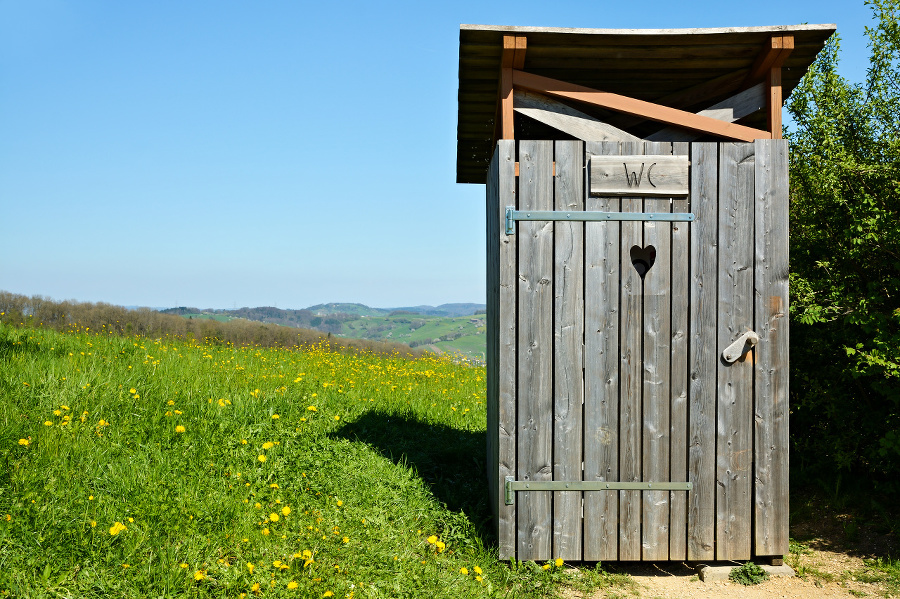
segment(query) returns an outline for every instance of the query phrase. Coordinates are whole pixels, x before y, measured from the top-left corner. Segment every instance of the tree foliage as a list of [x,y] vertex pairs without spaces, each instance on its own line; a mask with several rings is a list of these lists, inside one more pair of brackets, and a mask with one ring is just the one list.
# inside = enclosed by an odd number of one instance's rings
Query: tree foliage
[[791,140],[791,219],[792,417],[793,465],[810,474],[851,472],[871,475],[875,480],[890,481],[900,474],[900,230],[900,22],[900,0],[872,0],[875,25],[868,29],[871,64],[864,82],[852,84],[838,75],[839,37],[833,36],[789,99],[788,108],[795,124],[785,135]]

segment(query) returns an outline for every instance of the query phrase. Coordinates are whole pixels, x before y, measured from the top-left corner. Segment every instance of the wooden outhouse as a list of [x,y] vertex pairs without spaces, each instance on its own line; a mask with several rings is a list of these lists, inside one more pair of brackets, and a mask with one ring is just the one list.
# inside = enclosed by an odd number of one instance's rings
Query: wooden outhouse
[[788,549],[788,146],[781,138],[782,101],[797,84],[836,27],[832,25],[676,30],[610,30],[461,26],[457,181],[487,184],[487,375],[489,488],[501,559],[598,561],[779,559]]

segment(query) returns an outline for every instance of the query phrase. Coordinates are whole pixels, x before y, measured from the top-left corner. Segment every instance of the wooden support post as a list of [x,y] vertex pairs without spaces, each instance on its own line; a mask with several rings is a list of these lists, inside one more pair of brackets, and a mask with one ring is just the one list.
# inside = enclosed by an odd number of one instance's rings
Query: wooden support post
[[782,138],[782,107],[783,101],[781,79],[781,69],[785,61],[794,49],[794,35],[784,35],[782,36],[772,36],[755,62],[744,84],[745,89],[765,80],[767,93],[768,117],[768,126],[771,138],[778,139]]
[[498,129],[495,133],[499,139],[514,139],[514,107],[513,84],[513,69],[523,69],[524,65],[525,52],[527,48],[527,39],[523,36],[514,36],[508,35],[503,37],[503,47],[501,59],[500,88]]

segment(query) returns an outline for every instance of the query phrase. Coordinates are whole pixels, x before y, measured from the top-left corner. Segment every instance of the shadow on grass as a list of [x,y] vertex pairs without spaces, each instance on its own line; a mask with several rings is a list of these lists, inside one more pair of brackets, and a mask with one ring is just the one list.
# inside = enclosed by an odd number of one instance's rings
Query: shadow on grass
[[347,423],[331,435],[365,443],[399,465],[411,465],[431,489],[432,493],[452,511],[463,511],[472,523],[476,525],[481,533],[486,533],[490,528],[487,524],[490,514],[488,502],[485,457],[485,433],[456,430],[448,426],[421,421],[409,416],[372,411],[365,414],[355,421]]

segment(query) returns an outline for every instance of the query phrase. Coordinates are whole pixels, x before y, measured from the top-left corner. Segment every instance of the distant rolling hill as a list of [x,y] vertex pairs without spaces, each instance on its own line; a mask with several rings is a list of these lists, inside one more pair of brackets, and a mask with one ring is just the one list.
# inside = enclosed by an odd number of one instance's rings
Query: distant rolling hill
[[180,315],[186,318],[213,318],[219,320],[244,319],[293,327],[314,329],[342,337],[399,342],[414,347],[422,347],[438,353],[459,353],[471,358],[483,359],[485,350],[485,304],[455,303],[436,306],[418,306],[391,308],[374,308],[356,303],[327,303],[296,310],[268,307],[244,308],[232,310],[183,307],[160,310],[160,312]]

